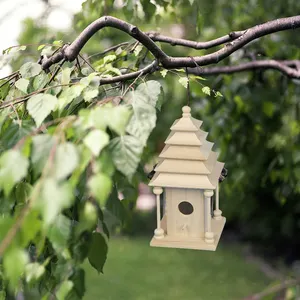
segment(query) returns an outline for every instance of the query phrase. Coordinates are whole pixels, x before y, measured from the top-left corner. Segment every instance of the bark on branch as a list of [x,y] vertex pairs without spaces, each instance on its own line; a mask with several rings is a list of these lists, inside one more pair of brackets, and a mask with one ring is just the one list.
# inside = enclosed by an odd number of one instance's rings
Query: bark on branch
[[[252,41],[266,35],[285,30],[300,28],[300,15],[278,19],[254,26],[243,31],[232,32],[225,36],[206,42],[198,42],[164,36],[153,32],[145,33],[132,24],[110,16],[105,16],[98,19],[85,28],[72,44],[64,46],[61,51],[42,62],[43,69],[47,69],[52,65],[64,59],[71,61],[75,60],[84,46],[94,34],[105,27],[112,27],[120,30],[126,33],[138,41],[148,49],[153,55],[160,66],[167,69],[178,68],[192,68],[214,64],[219,62]],[[278,70],[290,77],[295,78],[300,78],[299,69],[285,63],[273,60],[257,61],[236,66],[205,68],[195,70],[190,72],[209,75],[220,73],[231,73],[260,68],[263,69],[269,68]],[[155,43],[156,41],[198,49],[205,49],[220,45],[225,44],[221,49],[207,55],[191,57],[173,57],[168,55]],[[130,74],[118,76],[113,82],[136,78],[140,73],[140,71]],[[142,72],[144,74],[152,72],[154,68],[150,68]]]
[[229,66],[209,67],[189,68],[188,71],[190,74],[199,75],[212,75],[225,74],[229,74],[247,71],[259,69],[274,69],[279,71],[287,76],[291,78],[300,78],[300,60],[281,61],[271,60],[258,60],[254,61],[238,64],[240,65]]

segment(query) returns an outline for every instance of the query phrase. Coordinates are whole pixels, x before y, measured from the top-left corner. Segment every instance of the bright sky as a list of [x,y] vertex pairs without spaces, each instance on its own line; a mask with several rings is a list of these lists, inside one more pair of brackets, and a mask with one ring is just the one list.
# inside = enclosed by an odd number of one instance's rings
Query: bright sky
[[[0,54],[1,56],[3,50],[9,47],[17,44],[17,39],[22,29],[22,20],[28,17],[37,18],[44,12],[45,4],[40,0],[0,0]],[[51,4],[55,7],[50,13],[45,21],[47,25],[56,29],[67,29],[71,24],[71,18],[74,13],[80,11],[83,0],[50,0]],[[0,70],[0,77],[6,76],[10,71],[10,69],[6,67]]]

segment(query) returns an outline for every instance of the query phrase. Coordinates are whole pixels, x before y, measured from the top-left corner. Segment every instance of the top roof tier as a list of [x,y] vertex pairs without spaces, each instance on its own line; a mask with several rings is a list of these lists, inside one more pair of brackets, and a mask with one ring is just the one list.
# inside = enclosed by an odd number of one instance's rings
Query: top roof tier
[[191,117],[191,108],[185,105],[182,109],[182,118],[176,120],[171,127],[171,132],[164,143],[166,144],[159,157],[159,161],[155,169],[155,174],[149,184],[150,186],[184,188],[215,189],[224,164],[217,161],[218,154],[212,150],[213,143],[207,141],[206,138],[208,133],[199,129],[203,122]]

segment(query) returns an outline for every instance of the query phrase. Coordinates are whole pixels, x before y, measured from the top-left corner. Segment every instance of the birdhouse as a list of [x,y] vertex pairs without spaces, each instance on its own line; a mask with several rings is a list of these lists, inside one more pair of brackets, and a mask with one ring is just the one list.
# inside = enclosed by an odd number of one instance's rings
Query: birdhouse
[[[148,185],[154,187],[153,191],[156,196],[157,212],[157,227],[154,232],[154,236],[150,244],[151,246],[208,250],[215,250],[225,224],[226,219],[222,216],[222,212],[219,208],[219,199],[218,188],[219,180],[224,164],[217,161],[218,154],[212,150],[213,143],[206,141],[208,133],[200,129],[202,122],[190,116],[191,108],[185,105],[182,109],[182,118],[176,120],[171,127],[171,132],[165,142],[165,146],[160,154],[158,163],[154,169],[154,175]],[[161,218],[160,196],[163,194],[164,200],[164,206],[163,217]]]

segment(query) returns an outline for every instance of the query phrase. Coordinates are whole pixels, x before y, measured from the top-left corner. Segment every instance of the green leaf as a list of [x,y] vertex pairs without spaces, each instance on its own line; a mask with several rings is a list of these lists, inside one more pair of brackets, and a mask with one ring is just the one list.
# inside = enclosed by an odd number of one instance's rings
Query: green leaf
[[21,67],[19,71],[22,77],[25,78],[30,78],[35,76],[39,74],[42,70],[42,68],[40,64],[32,62],[28,62],[21,66]]
[[29,81],[28,79],[20,78],[19,80],[15,82],[15,86],[21,91],[24,93],[27,93],[28,85],[29,85]]
[[88,133],[88,134],[84,139],[83,141],[86,146],[90,149],[94,156],[98,156],[99,155],[101,150],[109,143],[109,135],[105,132],[101,130],[95,129]]
[[187,77],[180,77],[178,81],[183,87],[187,88],[188,86],[188,81],[189,81]]
[[40,213],[36,210],[31,210],[26,216],[24,219],[21,229],[21,233],[20,246],[24,247],[28,247],[29,242],[33,241],[34,239],[40,231],[42,227],[42,222],[40,217]]
[[2,130],[1,141],[1,145],[2,149],[9,149],[16,145],[17,142],[21,139],[27,136],[31,133],[34,128],[31,120],[23,120],[21,126],[19,124],[13,123],[4,131],[5,130]]
[[72,289],[74,284],[73,283],[73,282],[69,280],[65,280],[60,286],[57,292],[56,291],[56,296],[57,300],[65,300]]
[[68,241],[70,237],[71,231],[71,222],[68,218],[61,214],[56,217],[56,221],[54,222],[52,226],[50,226],[47,233],[47,237],[48,237],[52,245],[56,251],[60,252],[68,246]]
[[35,175],[36,175],[40,174],[45,166],[46,163],[50,154],[50,152],[53,147],[55,143],[55,138],[47,134],[40,134],[42,135],[37,135],[32,138],[32,144],[33,142],[31,161],[32,165]]
[[62,110],[65,106],[71,102],[76,98],[80,96],[85,87],[85,86],[81,84],[77,84],[70,87],[65,88],[61,93],[59,96],[58,101],[58,106],[59,110]]
[[88,87],[84,90],[83,95],[83,97],[86,102],[90,102],[93,98],[97,97],[99,93],[99,88],[97,87]]
[[43,49],[46,45],[44,44],[42,44],[38,46],[37,50],[39,51]]
[[116,186],[114,186],[112,191],[106,203],[106,204],[105,208],[113,215],[119,220],[123,223],[125,218],[125,209],[123,205],[118,196],[118,192]]
[[[76,269],[75,273],[74,273],[70,279],[74,283],[74,287],[72,290],[70,295],[69,293],[67,300],[73,300],[78,299],[78,300],[83,298],[85,294],[86,289],[85,288],[85,271],[82,269]],[[75,298],[76,297],[78,298]]]
[[37,127],[39,127],[45,119],[51,112],[56,106],[58,102],[58,100],[55,96],[48,94],[38,94],[33,96],[28,100],[27,105],[27,109],[29,113],[35,121]]
[[141,84],[137,87],[136,91],[128,93],[126,96],[126,100],[131,103],[132,103],[134,114],[131,119],[127,126],[126,131],[140,140],[144,147],[148,138],[156,123],[156,108],[157,101],[161,92],[161,86],[159,82],[151,80],[145,83]]
[[146,82],[139,85],[136,90],[138,92],[142,95],[144,96],[140,98],[140,99],[148,103],[154,107],[156,106],[156,103],[158,99],[158,97],[161,92],[161,85],[158,81],[152,80],[150,80]]
[[156,124],[156,108],[151,105],[141,100],[141,96],[133,101],[133,109],[134,113],[127,126],[126,131],[141,141],[142,146],[145,146],[149,136]]
[[3,240],[14,223],[14,222],[13,218],[8,215],[5,215],[3,214],[0,219],[0,241],[2,241]]
[[15,193],[17,200],[17,202],[22,203],[23,203],[27,202],[30,196],[32,190],[32,186],[29,183],[25,182],[20,182],[16,187]]
[[81,174],[83,173],[92,158],[92,154],[90,150],[83,145],[82,144],[78,146],[78,149],[80,153],[79,165],[73,173],[70,178],[69,181],[73,188],[77,185],[80,179]]
[[126,126],[132,114],[131,110],[127,107],[123,105],[119,105],[121,106],[112,107],[111,109],[111,113],[108,115],[110,116],[108,120],[108,126],[118,134],[121,135],[125,134],[126,128]]
[[64,68],[61,73],[61,84],[66,85],[64,84],[68,84],[70,82],[70,78],[71,72],[74,70],[71,68]]
[[137,56],[138,56],[141,51],[142,51],[143,47],[144,46],[140,44],[136,46],[134,50],[134,55]]
[[0,86],[1,84],[0,93],[0,100],[4,100],[8,94],[10,89],[10,84],[8,80],[7,83],[4,84],[5,80],[0,80]]
[[94,73],[90,73],[87,77],[85,77],[80,80],[80,84],[85,86],[86,87],[90,86],[94,87],[99,86],[100,78],[101,77],[99,77],[97,72],[92,72]]
[[210,96],[211,95],[211,91],[210,87],[206,86],[205,85],[202,89],[202,92],[205,94]]
[[15,150],[10,150],[3,153],[0,157],[0,190],[3,189],[7,197],[12,189],[14,185],[26,176],[29,163],[28,159],[23,156],[19,151]]
[[84,90],[83,95],[84,100],[87,102],[89,102],[98,95],[99,91],[100,77],[96,75],[99,74],[94,72],[85,77],[80,80],[80,84],[86,87]]
[[273,103],[269,101],[264,101],[263,104],[263,111],[268,117],[272,117],[274,113],[275,109],[275,107],[274,103]]
[[79,224],[80,228],[77,227],[79,233],[85,230],[89,230],[93,228],[95,228],[96,225],[98,220],[98,216],[97,209],[95,206],[95,205],[88,201],[84,205],[84,207],[80,215],[80,222]]
[[25,270],[25,267],[29,260],[27,253],[22,249],[14,248],[8,252],[4,255],[3,262],[3,267],[5,272],[5,276],[6,276],[9,282],[10,287],[14,289],[17,288],[20,283],[21,276],[22,276]]
[[64,209],[69,207],[73,203],[74,197],[72,191],[71,185],[66,182],[59,185],[54,179],[51,178],[44,180],[42,190],[41,197],[37,203],[42,213],[44,220],[45,224],[51,224],[55,221],[57,221],[57,215]]
[[164,69],[160,71],[161,74],[163,78],[165,78],[168,72],[168,70],[166,69]]
[[215,96],[216,97],[223,97],[222,93],[218,91],[216,91]]
[[113,54],[109,55],[106,55],[103,59],[104,64],[106,64],[114,61],[115,59],[116,61],[117,56]]
[[34,91],[41,89],[45,87],[49,80],[49,79],[48,75],[44,72],[42,72],[42,73],[36,76],[33,81],[33,85]]
[[148,21],[152,18],[156,11],[156,5],[152,3],[148,0],[140,0],[141,4],[142,4],[146,19]]
[[115,169],[111,155],[108,148],[107,149],[101,152],[101,154],[96,161],[95,166],[95,173],[101,172],[106,174],[111,177],[114,173]]
[[98,202],[100,206],[104,206],[107,199],[111,191],[112,187],[112,182],[110,178],[107,175],[99,173],[91,177],[88,182],[88,186],[91,194]]
[[111,153],[113,161],[117,169],[126,176],[131,179],[132,176],[135,172],[137,168],[143,150],[143,146],[139,140],[133,136],[125,135],[126,136],[117,137],[111,140],[109,147],[111,149]]
[[25,268],[26,282],[29,283],[37,281],[45,272],[45,267],[42,265],[36,262],[32,263],[27,264]]
[[64,179],[72,173],[78,165],[79,163],[79,155],[77,149],[74,144],[73,144],[69,142],[62,144],[58,145],[55,156],[55,176],[57,180],[61,180]]
[[103,267],[105,263],[107,256],[108,249],[107,244],[104,237],[98,232],[93,232],[92,236],[92,240],[89,251],[88,258],[89,261],[92,267],[93,267],[99,272],[103,273]]
[[52,44],[55,46],[59,47],[63,46],[63,41],[61,40],[55,40],[55,42],[54,40]]

